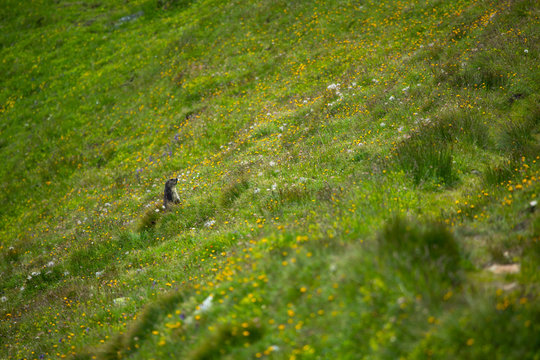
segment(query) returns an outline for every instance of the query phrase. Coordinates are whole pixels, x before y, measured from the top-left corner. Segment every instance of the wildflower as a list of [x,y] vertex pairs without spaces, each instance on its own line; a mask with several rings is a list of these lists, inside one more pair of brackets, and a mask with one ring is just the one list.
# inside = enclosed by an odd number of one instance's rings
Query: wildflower
[[255,188],[253,192],[256,194],[260,192],[260,189],[259,188]]
[[125,305],[126,303],[129,299],[128,297],[119,297],[121,298],[117,298],[113,299],[113,303],[116,305]]
[[391,101],[395,100],[395,98],[393,95],[389,97],[390,102]]
[[403,87],[402,92],[405,92],[409,90],[410,88],[410,86],[408,86],[404,88]]
[[526,50],[525,48],[524,53],[528,53],[529,52],[527,48]]
[[209,221],[205,222],[204,226],[209,228],[210,227],[214,225],[216,221],[212,219],[213,220],[207,220]]
[[327,87],[328,90],[339,90],[340,85],[339,83],[337,84],[332,84]]
[[7,297],[6,296],[2,296],[0,299],[1,302],[6,302],[7,301]]

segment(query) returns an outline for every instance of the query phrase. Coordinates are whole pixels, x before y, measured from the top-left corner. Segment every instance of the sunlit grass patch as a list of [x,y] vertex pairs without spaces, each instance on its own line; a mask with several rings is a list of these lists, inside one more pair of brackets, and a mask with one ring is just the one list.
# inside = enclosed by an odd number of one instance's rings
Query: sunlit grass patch
[[90,243],[83,247],[72,251],[67,262],[67,266],[70,272],[75,275],[90,275],[98,278],[102,276],[107,270],[111,270],[111,265],[127,252],[136,249],[146,248],[155,244],[155,239],[145,231],[138,233],[128,231],[102,241],[98,241]]
[[[0,116],[0,261],[0,345],[8,358],[68,357],[87,350],[87,358],[282,358],[406,358],[452,316],[473,307],[466,299],[485,291],[472,283],[489,261],[521,263],[521,273],[499,280],[521,288],[532,301],[538,260],[533,227],[538,179],[536,100],[538,40],[533,0],[502,2],[455,1],[303,2],[249,2],[176,0],[34,3],[31,9],[21,1],[8,0],[1,9]],[[161,210],[162,179],[178,176],[182,203]],[[179,289],[183,298],[138,312],[146,304]],[[212,293],[216,300],[211,312],[187,314]],[[395,212],[418,220],[384,225],[386,218]],[[235,326],[254,334],[260,323],[260,337],[247,342],[248,335],[233,333]],[[460,337],[450,339],[443,347],[460,348]],[[480,340],[466,340],[467,350]]]

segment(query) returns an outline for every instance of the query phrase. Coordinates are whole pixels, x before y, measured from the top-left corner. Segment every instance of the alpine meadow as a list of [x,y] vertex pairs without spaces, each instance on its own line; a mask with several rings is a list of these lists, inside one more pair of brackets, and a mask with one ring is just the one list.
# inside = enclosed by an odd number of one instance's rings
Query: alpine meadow
[[540,360],[540,53],[540,2],[531,0],[1,0],[0,13],[0,359],[178,359],[197,360],[220,359],[389,359]]

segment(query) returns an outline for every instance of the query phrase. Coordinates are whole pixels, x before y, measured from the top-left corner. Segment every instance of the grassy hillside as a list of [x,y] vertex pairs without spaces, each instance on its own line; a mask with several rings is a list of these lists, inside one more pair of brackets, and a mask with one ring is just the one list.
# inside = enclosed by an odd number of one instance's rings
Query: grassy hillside
[[[540,8],[534,0],[289,1],[181,0],[82,1],[4,0],[0,13],[0,358],[145,359],[244,359],[540,359],[540,222],[538,209],[540,162]],[[181,203],[168,212],[160,208],[164,181],[177,176]]]

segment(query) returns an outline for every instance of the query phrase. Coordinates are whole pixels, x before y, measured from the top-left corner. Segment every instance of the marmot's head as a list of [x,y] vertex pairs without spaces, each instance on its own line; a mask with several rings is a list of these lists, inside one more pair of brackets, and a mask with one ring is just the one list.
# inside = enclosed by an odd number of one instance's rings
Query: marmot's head
[[178,181],[178,178],[171,178],[173,179],[169,179],[166,183],[166,185],[167,185],[171,187],[176,185]]

